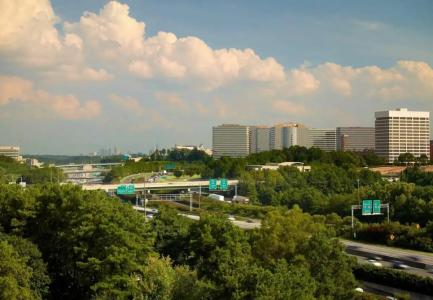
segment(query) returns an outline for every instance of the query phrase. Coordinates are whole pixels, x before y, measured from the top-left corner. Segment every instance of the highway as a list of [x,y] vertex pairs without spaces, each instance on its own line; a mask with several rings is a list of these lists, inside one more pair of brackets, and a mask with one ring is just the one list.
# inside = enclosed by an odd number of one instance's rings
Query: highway
[[[368,258],[378,258],[384,267],[391,267],[393,261],[399,261],[409,266],[409,268],[403,271],[423,276],[427,276],[433,278],[433,253],[429,253],[411,250],[397,248],[379,245],[375,245],[351,241],[350,240],[340,239],[341,243],[346,246],[346,252],[351,255],[357,257],[357,260],[361,263],[368,263]],[[261,227],[261,220],[252,220],[248,221],[236,220],[230,220],[233,224],[243,229],[249,230]],[[195,220],[199,220],[200,217],[192,214],[180,213],[183,216]],[[143,208],[134,207],[135,209],[142,210]],[[146,211],[153,212],[150,208]]]
[[[142,190],[146,187],[146,190],[171,189],[177,189],[175,188],[181,189],[198,187],[202,187],[206,188],[210,185],[208,180],[198,180],[196,181],[187,181],[167,182],[141,183],[137,183],[133,184],[136,190]],[[116,191],[117,187],[125,184],[89,184],[81,186],[83,190],[102,190],[108,192],[112,192]],[[234,186],[239,184],[239,180],[228,180],[229,186]]]
[[340,240],[346,247],[346,251],[351,254],[358,256],[376,256],[380,257],[383,261],[390,261],[397,260],[403,262],[409,266],[420,269],[425,269],[430,266],[433,267],[433,254],[429,253],[411,250],[389,247],[386,246],[369,244],[340,239]]

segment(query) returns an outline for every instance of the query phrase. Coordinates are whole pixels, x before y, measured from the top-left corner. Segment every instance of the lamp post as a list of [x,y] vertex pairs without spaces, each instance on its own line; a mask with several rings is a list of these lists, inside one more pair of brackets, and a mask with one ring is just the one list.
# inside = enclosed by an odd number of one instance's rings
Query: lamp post
[[358,177],[357,182],[357,187],[358,201],[359,206],[361,204],[360,201],[360,195],[359,190],[360,186],[359,188],[360,180]]

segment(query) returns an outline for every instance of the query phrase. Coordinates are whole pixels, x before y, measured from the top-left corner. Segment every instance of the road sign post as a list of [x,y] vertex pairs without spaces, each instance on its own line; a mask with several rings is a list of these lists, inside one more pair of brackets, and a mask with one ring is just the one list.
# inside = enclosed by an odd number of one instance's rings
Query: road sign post
[[351,208],[351,217],[352,219],[351,224],[353,233],[353,237],[356,238],[355,224],[354,219],[354,211],[359,209],[362,211],[362,215],[364,216],[379,215],[381,214],[381,209],[386,207],[387,211],[387,219],[388,223],[390,221],[389,214],[390,207],[388,203],[387,204],[383,204],[380,202],[382,201],[377,199],[373,200],[367,199],[362,200],[362,205],[352,205]]
[[135,186],[132,184],[128,184],[130,185],[119,185],[116,190],[117,195],[131,195],[135,194]]
[[176,164],[174,163],[168,163],[166,164],[165,165],[165,170],[174,170],[176,168]]
[[222,178],[221,180],[220,178],[220,190],[225,191],[227,191],[229,186],[228,181],[226,178]]
[[212,178],[210,179],[209,180],[209,190],[216,190],[218,189],[217,180],[217,179]]
[[362,215],[371,215],[372,213],[372,202],[374,201],[370,200],[363,200],[362,203]]
[[373,205],[372,214],[375,215],[381,214],[381,200],[373,200]]

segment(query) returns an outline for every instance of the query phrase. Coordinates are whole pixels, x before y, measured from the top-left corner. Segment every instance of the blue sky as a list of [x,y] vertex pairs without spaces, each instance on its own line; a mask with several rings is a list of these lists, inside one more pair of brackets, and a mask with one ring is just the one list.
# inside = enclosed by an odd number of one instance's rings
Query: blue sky
[[285,121],[302,122],[311,127],[333,127],[343,125],[358,125],[373,126],[373,111],[401,107],[431,111],[433,107],[433,32],[433,1],[137,1],[40,1],[34,0],[12,1],[0,1],[0,44],[0,144],[19,144],[25,153],[59,153],[74,154],[91,152],[103,147],[116,147],[124,151],[147,151],[155,146],[166,147],[182,143],[211,145],[211,127],[224,122],[248,124],[271,124]]

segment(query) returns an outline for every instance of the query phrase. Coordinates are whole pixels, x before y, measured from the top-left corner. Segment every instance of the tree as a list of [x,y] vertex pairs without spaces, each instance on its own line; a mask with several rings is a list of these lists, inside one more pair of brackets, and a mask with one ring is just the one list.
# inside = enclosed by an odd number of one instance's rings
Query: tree
[[300,263],[289,265],[284,259],[278,261],[274,267],[270,269],[266,269],[261,267],[251,266],[251,270],[248,272],[250,297],[252,299],[272,300],[299,299],[315,299],[314,295],[316,288],[316,284],[314,280],[311,276],[308,269],[304,264]]
[[252,260],[249,243],[246,236],[242,230],[232,225],[227,219],[211,215],[202,215],[200,221],[192,224],[188,238],[187,258],[186,263],[197,271],[197,274],[200,279],[214,283],[216,289],[212,297],[222,299],[230,299],[236,297],[243,298],[248,292],[244,287],[245,277]]
[[290,263],[295,264],[301,263],[308,266],[308,270],[315,282],[316,288],[315,297],[327,299],[351,299],[353,287],[355,282],[351,270],[351,262],[344,253],[342,247],[337,240],[332,239],[334,235],[333,231],[326,227],[323,223],[315,221],[312,217],[307,214],[302,213],[301,209],[295,208],[286,212],[276,211],[270,212],[262,223],[261,227],[256,233],[253,239],[253,248],[256,259],[263,262],[265,266],[275,266],[283,259]]
[[176,178],[178,178],[182,176],[183,175],[183,171],[178,169],[175,169],[173,173]]
[[400,163],[408,163],[415,162],[416,160],[415,156],[411,153],[401,153],[397,159],[397,161]]
[[31,289],[30,284],[32,275],[31,268],[26,265],[25,257],[20,257],[19,253],[6,241],[0,240],[0,299],[41,299],[41,297]]
[[425,154],[421,154],[419,158],[417,160],[420,164],[425,165],[429,163],[429,159],[427,155]]
[[180,216],[176,210],[164,207],[161,207],[158,213],[151,223],[153,232],[155,233],[155,242],[154,246],[158,253],[159,253],[163,256],[168,256],[173,260],[175,264],[183,264],[188,256],[184,255],[187,248],[189,231],[192,223],[190,219]]
[[20,259],[26,266],[30,272],[29,285],[32,292],[36,298],[44,299],[48,296],[49,292],[48,286],[50,282],[50,279],[47,274],[46,265],[43,261],[40,252],[36,246],[31,242],[19,236],[14,235],[10,235],[0,232],[0,241],[4,241],[11,245],[17,254]]

